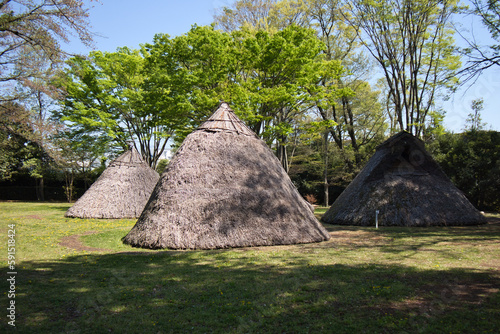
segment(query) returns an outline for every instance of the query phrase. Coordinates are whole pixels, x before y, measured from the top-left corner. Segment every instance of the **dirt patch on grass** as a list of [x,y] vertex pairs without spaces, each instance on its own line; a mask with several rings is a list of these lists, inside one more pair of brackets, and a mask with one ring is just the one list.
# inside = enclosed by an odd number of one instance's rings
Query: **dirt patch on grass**
[[113,250],[109,249],[92,247],[84,245],[81,240],[81,237],[87,235],[99,233],[95,231],[88,231],[81,234],[66,236],[62,238],[58,245],[79,251],[96,252],[110,252],[119,253],[125,255],[130,254],[136,255],[141,254],[150,255],[151,251],[144,249],[137,249],[137,251],[123,251],[117,252]]
[[38,215],[28,215],[23,218],[32,219],[36,219],[41,220],[39,219],[44,219],[44,218]]
[[376,235],[375,233],[366,231],[347,231],[343,230],[339,231],[330,232],[331,240],[333,240],[335,244],[339,245],[360,246],[370,246],[386,244],[388,241],[387,237]]
[[66,236],[62,238],[59,244],[61,246],[65,247],[79,251],[90,251],[94,252],[101,251],[113,251],[109,249],[98,248],[86,246],[83,244],[80,238],[81,236],[93,234],[98,232],[92,231],[88,231],[82,234]]

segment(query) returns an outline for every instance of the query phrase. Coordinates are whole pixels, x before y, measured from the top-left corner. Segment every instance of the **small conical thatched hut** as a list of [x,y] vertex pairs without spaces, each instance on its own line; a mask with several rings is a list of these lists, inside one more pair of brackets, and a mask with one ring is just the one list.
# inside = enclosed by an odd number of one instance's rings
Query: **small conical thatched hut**
[[144,211],[133,228],[123,239],[123,243],[138,247],[156,249],[168,248],[175,249],[203,249],[305,243],[324,241],[329,239],[329,234],[314,216],[310,206],[299,194],[278,160],[264,142],[255,135],[233,112],[226,103],[222,103],[217,111],[195,131],[187,136],[161,177]]
[[423,142],[405,131],[395,135],[380,145],[365,167],[337,199],[322,218],[323,222],[333,224],[368,226],[375,226],[376,213],[378,209],[378,224],[382,226],[410,226],[475,225],[485,223],[485,218],[467,199],[461,191],[457,189],[426,150]]
[[159,178],[159,174],[143,161],[141,156],[133,146],[131,148],[113,161],[110,164],[96,181],[92,185],[75,203],[65,214],[66,217],[89,218],[137,218],[143,210]]

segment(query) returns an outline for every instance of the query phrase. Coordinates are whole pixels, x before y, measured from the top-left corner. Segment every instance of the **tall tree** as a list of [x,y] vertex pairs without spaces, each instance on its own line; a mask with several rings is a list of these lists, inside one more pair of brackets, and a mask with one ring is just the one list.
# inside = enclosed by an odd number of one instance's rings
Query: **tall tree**
[[[44,201],[44,179],[47,172],[51,170],[57,160],[58,156],[57,150],[53,144],[52,140],[53,136],[59,130],[59,123],[53,121],[49,118],[50,114],[54,107],[54,101],[51,97],[52,92],[51,88],[47,85],[47,78],[51,76],[52,72],[47,59],[34,52],[30,52],[29,56],[38,64],[38,77],[31,78],[16,86],[17,95],[24,97],[15,103],[3,103],[5,115],[4,124],[10,134],[14,138],[23,138],[25,147],[22,151],[24,155],[20,156],[17,152],[12,152],[10,156],[16,155],[19,160],[13,165],[18,167],[21,161],[22,165],[36,181],[37,185],[37,198]],[[19,124],[20,121],[25,124]]]
[[55,104],[54,100],[49,96],[50,92],[43,79],[32,79],[25,88],[27,93],[24,103],[30,110],[30,125],[31,129],[30,136],[32,142],[36,143],[36,149],[34,152],[40,152],[37,154],[33,154],[29,162],[30,168],[30,175],[37,180],[37,194],[38,199],[43,201],[45,192],[44,181],[46,172],[60,160],[58,150],[54,145],[53,138],[60,128],[61,124],[51,119],[50,116]]
[[23,164],[27,144],[29,143],[28,134],[30,130],[29,123],[29,119],[30,115],[28,110],[24,106],[14,102],[4,102],[0,104],[0,181],[11,180],[20,170]]
[[[289,0],[271,1],[264,4],[259,1],[240,0],[233,3],[233,10],[226,8],[215,17],[216,23],[228,32],[239,27],[245,27],[257,31],[274,33],[295,25],[314,29],[318,37],[325,45],[320,58],[326,63],[336,63],[339,69],[341,64],[345,69],[341,76],[339,72],[324,71],[316,77],[314,85],[304,86],[308,96],[307,104],[311,111],[315,111],[327,127],[312,126],[322,134],[323,188],[322,196],[327,203],[329,200],[329,172],[333,159],[329,159],[331,147],[328,141],[333,140],[339,154],[343,159],[346,172],[351,175],[359,169],[363,161],[364,148],[385,129],[382,111],[376,97],[377,92],[371,92],[375,99],[369,98],[363,103],[359,103],[359,97],[367,97],[370,86],[365,82],[372,64],[360,50],[360,44],[357,39],[359,27],[346,19],[348,15],[344,2],[340,0]],[[279,158],[286,161],[286,147],[285,136],[277,145]],[[288,136],[292,131],[292,127],[281,127],[281,132],[285,131]],[[292,143],[292,155],[298,145]],[[296,125],[293,128],[294,133],[300,131]],[[364,104],[364,108],[357,108]],[[367,101],[372,103],[369,107]]]
[[176,138],[179,142],[205,119],[215,111],[221,100],[231,101],[241,94],[242,88],[236,85],[237,79],[236,61],[234,50],[234,42],[230,34],[218,31],[211,27],[193,26],[191,30],[185,34],[172,38],[166,34],[156,34],[152,44],[146,44],[145,48],[149,55],[145,60],[145,72],[149,74],[145,79],[145,98],[163,114],[175,114],[178,125],[176,129]]
[[2,153],[0,156],[0,180],[6,180],[13,179],[13,176],[24,171],[36,181],[36,195],[39,200],[44,200],[44,178],[48,171],[52,170],[57,162],[57,151],[53,145],[51,139],[58,126],[47,119],[48,110],[45,104],[47,99],[44,93],[33,87],[30,93],[31,103],[26,103],[22,104],[11,102],[0,103],[0,149]]
[[267,30],[268,26],[268,19],[271,11],[274,7],[274,4],[279,0],[240,0],[233,3],[232,6],[224,6],[216,10],[214,17],[214,21],[217,27],[227,32],[238,30],[244,27],[250,27],[255,28],[258,30]]
[[[314,98],[312,93],[323,94],[326,88],[317,86],[318,81],[324,77],[338,78],[342,72],[341,66],[338,62],[326,60],[323,56],[324,44],[315,37],[312,30],[292,25],[275,33],[260,31],[245,40],[247,64],[245,70],[246,83],[252,94],[256,96],[254,109],[259,116],[253,124],[254,131],[261,134],[268,143],[276,140],[277,154],[284,167],[288,169],[288,155],[286,149],[288,136],[292,131],[295,118],[309,109]],[[336,87],[332,86],[329,90],[334,91]]]
[[77,132],[82,125],[89,132],[96,132],[111,139],[116,144],[126,149],[131,141],[136,145],[144,158],[150,166],[155,167],[173,133],[174,127],[177,123],[177,115],[169,114],[160,109],[154,104],[149,104],[145,98],[142,86],[147,73],[143,71],[145,51],[131,50],[127,48],[121,48],[114,52],[91,52],[88,58],[74,57],[68,61],[68,66],[61,74],[57,82],[64,97],[63,108],[57,113],[63,121],[67,121],[75,126]]
[[496,211],[500,210],[500,198],[498,195],[500,192],[500,132],[478,130],[476,131],[469,131],[457,134],[446,134],[438,137],[437,144],[432,145],[437,160],[444,171],[458,188],[462,190],[473,204],[479,209]]
[[[351,156],[346,154],[346,164],[352,169],[361,162],[360,148],[375,136],[356,137],[360,132],[362,125],[356,123],[357,118],[353,116],[359,112],[353,108],[360,104],[353,103],[357,94],[356,89],[361,88],[360,95],[364,95],[368,85],[359,83],[368,78],[371,67],[370,61],[360,50],[360,44],[357,39],[359,27],[345,19],[350,16],[346,11],[346,4],[340,0],[282,0],[266,3],[265,11],[268,17],[260,17],[264,9],[258,6],[263,4],[258,1],[238,1],[233,4],[234,8],[245,9],[240,11],[235,10],[224,16],[224,10],[216,16],[215,20],[220,26],[220,22],[232,22],[233,24],[224,26],[225,30],[243,26],[250,27],[256,30],[261,30],[272,32],[281,30],[290,25],[297,25],[315,29],[319,38],[325,45],[323,52],[324,59],[328,61],[339,61],[346,70],[342,76],[323,77],[316,82],[316,86],[321,88],[321,95],[313,89],[309,92],[315,96],[314,106],[318,113],[325,121],[332,120],[336,125],[330,129],[330,136],[341,151],[352,146],[356,152],[356,161],[351,161]],[[384,121],[380,116],[381,110],[376,100],[368,99],[375,103],[371,108],[366,108],[362,111],[379,122],[378,131],[382,130]]]
[[292,130],[295,116],[306,111],[309,107],[306,102],[311,97],[308,88],[315,86],[319,76],[327,73],[332,77],[340,73],[339,64],[334,62],[325,62],[322,56],[323,44],[317,39],[312,30],[295,26],[288,27],[275,33],[245,29],[235,31],[230,34],[216,30],[212,27],[195,27],[187,34],[171,39],[166,35],[157,35],[154,44],[146,46],[151,56],[147,61],[148,72],[154,73],[148,83],[148,92],[158,97],[159,104],[182,111],[193,127],[200,122],[214,110],[221,99],[231,103],[236,112],[249,124],[252,129],[271,145],[276,145],[277,153],[285,168],[288,168],[286,148],[287,137]]
[[69,203],[75,198],[75,188],[74,184],[77,177],[83,179],[85,190],[91,185],[92,178],[90,174],[97,172],[96,168],[108,157],[106,155],[118,153],[113,146],[109,137],[100,135],[99,133],[91,133],[83,126],[77,127],[65,127],[55,136],[54,141],[58,149],[58,168],[63,171],[65,178],[65,183],[64,190]]
[[483,130],[485,123],[482,122],[481,117],[481,111],[483,110],[483,106],[484,100],[481,98],[477,99],[476,99],[471,102],[471,107],[472,111],[468,116],[466,120],[465,129],[466,131],[475,132],[473,131]]
[[331,137],[344,159],[348,170],[353,173],[363,163],[362,147],[366,145],[385,129],[382,111],[378,102],[378,92],[372,91],[370,86],[366,81],[369,77],[373,65],[370,59],[363,54],[357,36],[360,28],[358,22],[351,20],[345,2],[338,0],[304,0],[310,25],[316,29],[321,39],[327,47],[325,53],[327,59],[339,60],[346,69],[346,74],[338,78],[327,78],[319,83],[327,87],[331,85],[337,88],[337,93],[330,102],[318,101],[317,106],[318,114],[325,120],[332,120],[337,124],[329,129]]
[[352,18],[347,18],[359,25],[362,32],[360,36],[363,43],[380,66],[388,88],[388,96],[394,117],[400,129],[408,131],[418,136],[422,134],[428,114],[435,106],[436,98],[442,89],[453,88],[457,81],[455,75],[460,64],[458,56],[454,54],[455,47],[450,26],[450,16],[458,10],[457,1],[425,0],[393,0],[389,1],[375,0],[362,0],[358,1],[347,1],[350,14]]
[[[87,21],[88,15],[88,10],[85,6],[83,1],[63,0],[2,0],[0,4],[0,82],[1,88],[0,101],[19,99],[19,95],[14,88],[16,83],[25,81],[38,77],[39,73],[38,59],[47,59],[53,67],[64,59],[64,52],[60,42],[68,42],[71,35],[76,35],[85,45],[90,45],[92,40]],[[38,57],[30,57],[34,52]]]
[[[0,4],[0,101],[2,108],[10,117],[3,120],[3,125],[11,132],[6,139],[20,138],[24,141],[23,158],[16,152],[10,152],[9,156],[16,156],[22,164],[37,181],[37,197],[43,201],[43,179],[48,166],[54,162],[56,151],[50,140],[55,125],[47,117],[50,102],[46,82],[51,70],[61,65],[67,54],[64,50],[62,43],[69,42],[71,36],[76,36],[85,44],[91,46],[92,38],[88,24],[88,10],[83,1],[63,0],[2,0]],[[25,112],[18,108],[11,108],[15,105],[23,105]],[[19,119],[27,123],[18,124]],[[7,125],[8,120],[13,122]]]

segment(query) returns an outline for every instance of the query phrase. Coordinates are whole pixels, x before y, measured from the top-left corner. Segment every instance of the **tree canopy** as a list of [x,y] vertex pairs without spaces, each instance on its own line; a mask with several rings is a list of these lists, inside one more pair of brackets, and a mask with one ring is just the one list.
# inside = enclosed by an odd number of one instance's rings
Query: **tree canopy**
[[0,2],[0,81],[2,89],[0,96],[0,101],[8,101],[18,98],[17,92],[14,88],[16,83],[23,83],[39,76],[46,66],[55,66],[63,61],[65,53],[60,43],[69,42],[71,36],[76,35],[84,44],[91,45],[92,37],[88,24],[88,10],[82,1],[56,0],[5,0]]
[[454,42],[450,22],[451,15],[458,11],[457,1],[427,1],[393,0],[389,1],[369,0],[348,1],[348,8],[353,21],[362,31],[361,40],[378,64],[383,73],[388,90],[388,100],[392,109],[391,113],[400,130],[405,130],[418,136],[422,135],[429,112],[434,109],[437,96],[444,89],[452,89],[457,82],[455,75],[460,65],[459,57],[455,53]]
[[144,96],[143,86],[145,75],[143,70],[144,64],[145,51],[133,50],[123,47],[114,52],[91,52],[89,57],[73,57],[67,63],[67,67],[60,75],[54,83],[61,89],[61,93],[64,98],[63,108],[57,113],[62,121],[66,121],[78,132],[94,133],[101,137],[106,137],[112,142],[124,148],[128,147],[129,142],[137,142],[144,159],[152,166],[156,165],[173,133],[173,127],[178,123],[176,114],[169,114],[154,104],[148,104]]
[[[68,201],[74,197],[73,182],[76,174],[91,182],[90,171],[100,163],[99,171],[104,168],[105,156],[114,154],[133,143],[152,167],[164,168],[166,160],[158,167],[167,150],[173,149],[217,108],[221,101],[228,102],[242,120],[274,150],[282,165],[311,200],[329,200],[328,189],[336,193],[352,179],[385,136],[397,131],[406,130],[440,147],[446,131],[442,123],[445,111],[439,108],[439,99],[453,93],[458,81],[460,58],[456,52],[451,17],[465,13],[457,1],[361,0],[238,0],[218,10],[211,26],[194,26],[184,34],[173,37],[161,33],[135,50],[124,46],[113,52],[92,51],[87,55],[72,56],[64,63],[63,43],[72,35],[89,44],[92,36],[87,27],[88,11],[81,1],[56,0],[0,0],[0,144],[0,176],[2,180],[15,179],[21,170],[37,180],[38,186],[43,186],[44,179],[55,166],[66,181],[64,187]],[[498,37],[498,1],[474,1],[469,12],[481,18],[494,40]],[[476,59],[479,66],[496,65],[497,45],[469,50],[469,66],[474,56],[489,56]],[[467,133],[482,133],[480,115],[483,100],[474,100],[466,129]],[[489,143],[495,142],[476,135],[473,141]],[[439,151],[446,163],[456,158]],[[453,146],[458,155],[463,153],[458,146]],[[460,183],[469,187],[473,182]]]
[[[339,62],[326,60],[323,56],[324,44],[316,38],[313,30],[296,26],[291,26],[274,33],[244,29],[229,33],[216,30],[212,27],[199,27],[195,26],[187,34],[173,38],[166,35],[157,35],[153,44],[145,45],[150,55],[147,60],[147,72],[152,74],[146,83],[149,97],[165,108],[178,108],[188,122],[184,125],[186,130],[197,125],[213,112],[221,100],[229,102],[231,106],[249,125],[258,134],[271,145],[275,142],[278,147],[283,148],[294,122],[295,116],[308,110],[312,99],[311,90],[323,76],[338,77],[342,71]],[[286,153],[282,150],[279,156],[286,167]]]
[[434,145],[434,154],[444,171],[449,176],[456,186],[464,192],[472,203],[477,207],[484,210],[500,210],[500,200],[498,196],[500,192],[500,132],[493,131],[473,130],[458,134],[446,134],[438,138],[436,145]]

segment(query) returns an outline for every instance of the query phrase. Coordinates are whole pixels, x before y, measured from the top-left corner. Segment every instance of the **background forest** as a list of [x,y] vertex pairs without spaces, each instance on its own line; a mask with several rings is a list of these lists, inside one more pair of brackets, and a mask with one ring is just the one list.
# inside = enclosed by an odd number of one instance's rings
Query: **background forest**
[[[12,200],[76,200],[100,174],[111,160],[132,142],[150,166],[161,172],[168,162],[166,157],[177,148],[184,138],[214,111],[222,100],[228,102],[237,115],[272,148],[303,196],[314,204],[331,204],[361,169],[380,143],[403,129],[422,139],[445,172],[479,209],[500,211],[500,134],[481,121],[482,99],[472,100],[469,117],[461,133],[452,133],[442,125],[445,111],[439,106],[442,100],[451,97],[458,88],[471,84],[485,69],[500,66],[500,2],[493,0],[454,1],[364,0],[240,0],[218,10],[211,26],[195,26],[175,38],[161,32],[137,49],[124,46],[113,52],[93,51],[86,55],[69,55],[60,44],[74,35],[89,46],[92,41],[86,2],[62,0],[0,1],[0,193],[0,198]],[[454,23],[467,16],[477,16],[491,34],[492,45],[477,45],[471,36],[466,46],[458,46],[455,39],[464,34]]]

